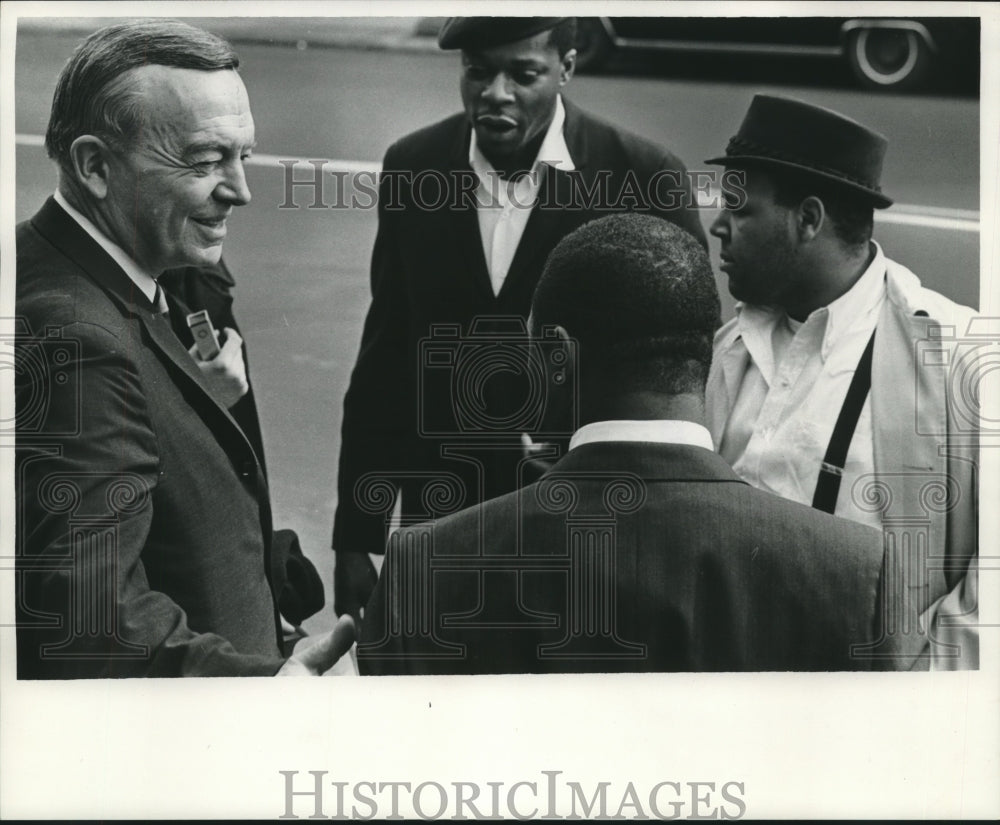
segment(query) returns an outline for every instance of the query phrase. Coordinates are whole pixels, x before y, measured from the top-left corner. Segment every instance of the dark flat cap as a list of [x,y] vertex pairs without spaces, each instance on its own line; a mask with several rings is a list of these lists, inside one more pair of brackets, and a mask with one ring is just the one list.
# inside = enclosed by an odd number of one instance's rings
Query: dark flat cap
[[438,44],[441,49],[480,49],[515,42],[535,35],[553,28],[567,18],[557,17],[451,17],[445,23],[438,34]]
[[820,178],[865,196],[875,208],[887,208],[894,201],[881,192],[880,181],[883,161],[888,142],[884,136],[837,112],[792,98],[759,94],[754,97],[737,134],[730,139],[724,156],[708,159],[706,163],[731,166],[772,165],[797,170],[806,175]]

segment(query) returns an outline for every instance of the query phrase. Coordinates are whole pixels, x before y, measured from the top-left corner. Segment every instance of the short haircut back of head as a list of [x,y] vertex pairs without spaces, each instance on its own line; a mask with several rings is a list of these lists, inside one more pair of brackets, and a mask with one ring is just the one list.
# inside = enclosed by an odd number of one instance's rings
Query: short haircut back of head
[[719,297],[707,252],[688,232],[661,218],[631,213],[611,215],[586,224],[564,238],[551,253],[532,301],[533,326],[559,324],[579,343],[582,369],[600,367],[605,374],[630,387],[670,393],[702,391],[710,362],[713,337],[721,322]]

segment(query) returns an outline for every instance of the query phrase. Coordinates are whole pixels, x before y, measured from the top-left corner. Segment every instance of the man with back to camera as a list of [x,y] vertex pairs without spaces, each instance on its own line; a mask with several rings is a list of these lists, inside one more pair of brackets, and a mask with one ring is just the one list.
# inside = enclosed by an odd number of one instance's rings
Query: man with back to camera
[[[853,649],[874,639],[879,615],[882,533],[751,488],[716,454],[704,422],[704,385],[709,369],[713,334],[719,325],[719,301],[708,256],[693,238],[668,222],[629,213],[588,223],[563,239],[550,256],[534,296],[529,323],[546,370],[550,414],[564,418],[578,393],[580,427],[573,435],[568,453],[534,484],[430,523],[402,528],[390,537],[386,558],[361,631],[357,657],[362,674],[394,674],[622,671],[866,670],[877,662]],[[504,599],[520,614],[504,626],[476,621],[485,605]],[[515,605],[513,592],[494,589],[484,572],[499,566],[516,573],[523,583]]]
[[198,364],[173,333],[158,275],[171,268],[217,266],[230,213],[251,200],[242,168],[254,145],[254,125],[236,54],[224,40],[178,21],[149,20],[107,26],[87,38],[65,65],[56,87],[45,146],[59,167],[58,190],[31,220],[17,226],[18,367],[16,378],[18,458],[18,674],[21,679],[135,676],[321,674],[350,646],[354,633],[350,619],[287,661],[280,653],[281,634],[270,568],[271,517],[266,481],[252,445],[228,411],[246,391],[241,339],[231,329],[217,358]]
[[889,624],[906,654],[921,653],[918,664],[936,669],[977,668],[977,412],[963,420],[962,406],[977,403],[965,390],[974,385],[975,348],[961,338],[975,335],[975,312],[925,288],[910,270],[888,258],[872,239],[873,210],[893,203],[879,188],[886,138],[841,114],[794,99],[757,95],[723,156],[708,161],[745,174],[744,195],[722,211],[710,230],[721,242],[721,267],[738,302],[736,316],[716,335],[712,368],[707,387],[708,422],[717,448],[740,476],[761,489],[887,531],[898,547],[889,584],[906,596],[901,608],[921,614],[919,627]]
[[[706,243],[683,164],[665,149],[589,115],[561,95],[574,73],[576,24],[574,18],[450,18],[438,36],[441,48],[462,50],[461,94],[465,111],[403,138],[386,151],[380,184],[379,228],[371,260],[372,297],[358,357],[345,398],[334,532],[336,612],[359,614],[377,578],[368,554],[384,553],[386,518],[363,505],[363,479],[382,474],[400,494],[404,522],[427,517],[419,485],[427,478],[449,473],[460,477],[466,505],[516,488],[522,456],[516,398],[524,397],[525,389],[500,366],[478,384],[432,385],[431,370],[421,359],[421,343],[449,324],[456,349],[473,338],[506,341],[524,319],[546,256],[560,239],[582,223],[607,212],[643,209],[682,227]],[[476,441],[481,435],[492,440],[488,449],[445,458],[441,450]],[[472,417],[462,426],[447,423],[464,410]],[[466,366],[457,355],[453,373],[461,377]]]

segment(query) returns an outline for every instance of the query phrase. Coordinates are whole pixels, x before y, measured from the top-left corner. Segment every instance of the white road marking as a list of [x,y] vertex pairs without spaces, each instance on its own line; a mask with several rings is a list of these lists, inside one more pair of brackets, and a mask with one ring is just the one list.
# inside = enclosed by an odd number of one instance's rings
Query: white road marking
[[[910,212],[909,209],[922,209],[927,207],[913,206],[902,204],[896,204],[888,210],[875,210],[874,217],[877,223],[914,226],[976,233],[980,232],[980,224],[977,212],[971,212],[976,216],[973,220],[965,217],[950,217],[924,214],[920,212]],[[967,212],[972,210],[948,210],[958,212]]]
[[[875,210],[875,220],[880,223],[966,232],[980,232],[980,212],[975,210],[898,203],[886,210]],[[361,172],[377,173],[381,171],[381,163],[377,161],[358,161],[339,159],[316,159],[297,158],[257,153],[246,161],[249,166],[268,168],[282,168],[281,161],[293,161],[296,167],[300,164],[307,167],[313,163],[321,163],[324,172],[335,174],[353,174]],[[18,145],[38,147],[44,146],[44,136],[18,133],[15,138]]]

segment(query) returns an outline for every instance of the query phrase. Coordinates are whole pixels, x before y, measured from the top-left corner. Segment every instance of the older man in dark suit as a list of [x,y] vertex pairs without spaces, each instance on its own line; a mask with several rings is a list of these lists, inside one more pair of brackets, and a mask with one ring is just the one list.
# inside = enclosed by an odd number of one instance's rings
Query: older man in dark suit
[[287,661],[280,654],[281,635],[270,568],[271,518],[266,481],[255,449],[229,411],[247,391],[242,343],[230,329],[219,354],[209,361],[197,363],[172,330],[158,275],[177,266],[210,267],[219,262],[229,214],[251,200],[242,166],[254,143],[254,124],[234,51],[217,37],[173,20],[112,25],[90,36],[71,57],[57,84],[45,145],[60,167],[57,192],[17,233],[18,607],[18,676],[24,678],[132,676],[317,674],[330,667],[354,635],[349,621]]
[[357,655],[363,673],[475,673],[587,671],[843,670],[870,668],[874,657],[866,654],[878,624],[882,545],[881,533],[759,491],[742,482],[715,452],[704,422],[704,389],[720,307],[707,255],[694,239],[671,224],[644,216],[618,214],[587,224],[562,240],[549,259],[533,301],[531,325],[548,380],[549,414],[563,415],[577,397],[579,423],[567,454],[533,485],[431,523],[403,528],[392,535],[379,582],[367,611]]
[[[206,312],[214,328],[225,331],[227,343],[240,337],[239,327],[234,312],[234,290],[236,282],[226,263],[221,258],[218,264],[208,267],[187,267],[169,270],[157,278],[157,283],[162,287],[168,308],[171,326],[176,336],[196,359],[199,367],[207,369],[213,362],[201,360],[197,353],[193,331],[185,320],[192,311]],[[323,582],[315,567],[302,551],[297,534],[290,528],[280,528],[273,531],[271,545],[272,589],[276,594],[285,633],[283,650],[287,651],[305,635],[300,623],[323,608],[325,600]],[[242,363],[237,361],[232,367],[245,378],[246,391],[227,409],[251,444],[266,479],[267,473],[262,432],[246,349],[244,345]]]
[[[523,433],[531,428],[531,386],[519,372],[518,337],[545,259],[557,242],[582,223],[609,212],[642,211],[675,223],[706,244],[684,165],[666,149],[583,112],[561,95],[574,71],[575,20],[571,18],[452,18],[438,37],[441,48],[462,50],[461,93],[465,111],[400,139],[385,155],[380,185],[379,226],[372,259],[372,298],[356,364],[345,400],[333,545],[336,553],[335,607],[339,613],[360,613],[376,578],[368,553],[382,554],[386,535],[385,511],[401,488],[403,520],[410,521],[431,515],[421,490],[436,478],[458,479],[458,504],[470,504],[512,490],[519,484]],[[384,481],[377,495],[369,495],[376,476]]]

